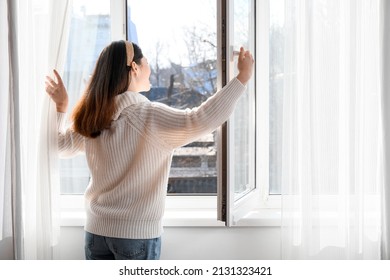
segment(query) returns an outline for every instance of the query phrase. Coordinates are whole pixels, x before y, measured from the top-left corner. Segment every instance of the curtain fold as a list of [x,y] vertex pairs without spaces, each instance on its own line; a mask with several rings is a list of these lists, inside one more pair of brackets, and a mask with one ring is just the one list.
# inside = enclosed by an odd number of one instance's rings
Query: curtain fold
[[0,92],[5,93],[0,95],[0,129],[3,133],[0,134],[0,180],[0,226],[0,240],[6,237],[11,236],[10,223],[7,219],[10,215],[10,197],[5,194],[10,192],[10,183],[8,182],[10,175],[10,171],[6,169],[10,161],[7,157],[8,152],[7,151],[9,145],[7,144],[9,135],[9,126],[8,124],[9,120],[8,116],[9,108],[9,66],[8,35],[9,29],[8,25],[7,0],[0,0],[0,61],[4,62],[5,66],[0,66]]
[[8,99],[9,104],[8,117],[9,120],[7,130],[9,133],[7,144],[7,153],[10,155],[5,157],[9,160],[9,176],[8,183],[10,184],[11,208],[12,231],[13,251],[14,258],[23,258],[23,253],[22,248],[24,243],[23,236],[23,206],[19,203],[22,199],[22,181],[21,177],[22,155],[21,147],[20,110],[20,100],[19,73],[19,58],[17,34],[18,24],[17,20],[18,16],[18,5],[13,1],[7,1],[8,35],[8,91],[9,94]]
[[383,188],[382,211],[382,259],[390,260],[390,110],[389,112],[390,104],[390,56],[389,52],[390,48],[390,1],[386,0],[381,0],[381,19],[381,57],[380,61],[382,62],[381,66],[382,72],[381,78],[382,92],[382,113],[383,135],[383,147],[384,181]]
[[379,259],[381,242],[381,193],[383,181],[381,177],[381,112],[379,38],[379,0],[331,0],[323,1],[301,0],[285,0],[285,47],[283,110],[282,181],[282,259]]
[[14,77],[17,67],[15,58],[17,53],[15,51],[15,40],[13,35],[16,27],[15,20],[15,6],[8,0],[0,0],[0,59],[3,63],[0,66],[0,103],[0,131],[3,131],[0,135],[0,249],[2,253],[0,259],[7,259],[14,258],[15,254],[13,249],[16,239],[14,239],[12,217],[14,212],[12,210],[12,186],[15,185],[15,167],[17,166],[15,148],[15,136],[17,128],[15,129],[13,113],[16,109],[14,99],[15,81],[18,77]]

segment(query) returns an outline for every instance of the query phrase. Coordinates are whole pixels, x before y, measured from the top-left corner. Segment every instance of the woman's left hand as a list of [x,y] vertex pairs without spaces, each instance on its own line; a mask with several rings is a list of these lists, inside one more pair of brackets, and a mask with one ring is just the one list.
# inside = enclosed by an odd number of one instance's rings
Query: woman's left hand
[[55,76],[57,80],[57,84],[51,77],[47,76],[46,77],[45,85],[46,85],[45,89],[48,94],[51,98],[56,104],[57,110],[57,112],[65,112],[67,111],[68,103],[68,95],[65,87],[61,78],[61,77],[56,70],[53,70]]

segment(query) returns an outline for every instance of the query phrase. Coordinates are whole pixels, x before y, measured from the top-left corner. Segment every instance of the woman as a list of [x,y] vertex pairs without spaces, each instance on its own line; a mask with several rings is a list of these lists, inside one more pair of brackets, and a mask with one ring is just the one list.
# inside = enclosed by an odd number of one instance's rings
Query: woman
[[85,152],[91,174],[91,179],[85,194],[85,205],[87,214],[85,248],[86,259],[159,259],[161,242],[162,224],[169,172],[173,152],[176,148],[185,145],[214,130],[226,121],[231,114],[238,99],[245,92],[245,85],[252,75],[254,62],[251,53],[241,48],[238,60],[238,75],[221,90],[195,109],[178,110],[159,103],[151,102],[138,92],[150,90],[150,67],[140,48],[134,43],[122,41],[112,43],[103,50],[99,57],[89,84],[72,114],[72,126],[63,130],[68,103],[68,95],[59,74],[54,70],[57,82],[47,76],[46,91],[57,106],[59,129],[59,150],[63,156],[71,156],[81,152]]

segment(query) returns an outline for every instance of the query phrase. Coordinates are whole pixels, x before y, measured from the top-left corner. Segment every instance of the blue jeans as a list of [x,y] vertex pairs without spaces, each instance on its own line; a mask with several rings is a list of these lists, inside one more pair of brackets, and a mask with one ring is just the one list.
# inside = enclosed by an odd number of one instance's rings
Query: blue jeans
[[157,260],[160,258],[161,244],[161,239],[160,237],[152,239],[133,239],[115,238],[107,237],[85,232],[85,256],[87,260]]

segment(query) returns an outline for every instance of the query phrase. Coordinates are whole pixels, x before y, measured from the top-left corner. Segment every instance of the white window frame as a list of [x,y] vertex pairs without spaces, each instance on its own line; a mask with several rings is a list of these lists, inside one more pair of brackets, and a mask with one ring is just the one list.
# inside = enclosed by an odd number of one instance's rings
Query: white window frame
[[[234,216],[227,225],[232,226],[280,226],[280,212],[281,198],[277,195],[269,195],[269,99],[269,69],[268,65],[269,57],[269,0],[256,0],[255,11],[256,15],[256,41],[255,45],[256,53],[256,69],[255,73],[257,98],[256,107],[256,168],[255,177],[256,187],[250,196],[239,200],[233,207]],[[166,210],[164,218],[164,226],[189,226],[224,227],[225,223],[217,220],[217,196],[166,196]],[[83,195],[62,194],[61,199],[61,226],[83,226],[85,222],[84,200]],[[126,39],[126,17],[127,5],[126,0],[111,0],[110,8],[111,28],[111,40],[117,40]],[[226,0],[217,0],[219,5]]]
[[126,22],[127,6],[126,0],[110,0],[110,4],[111,32],[111,39],[112,41],[121,40],[126,40]]
[[256,116],[256,143],[257,147],[256,152],[256,177],[257,187],[261,190],[260,197],[260,203],[258,208],[263,209],[274,209],[280,212],[281,206],[281,195],[270,195],[269,168],[269,133],[270,129],[269,124],[269,54],[269,42],[270,20],[270,0],[258,0],[256,3],[256,30],[257,34],[256,41],[256,82],[257,99],[256,108],[257,115]]

